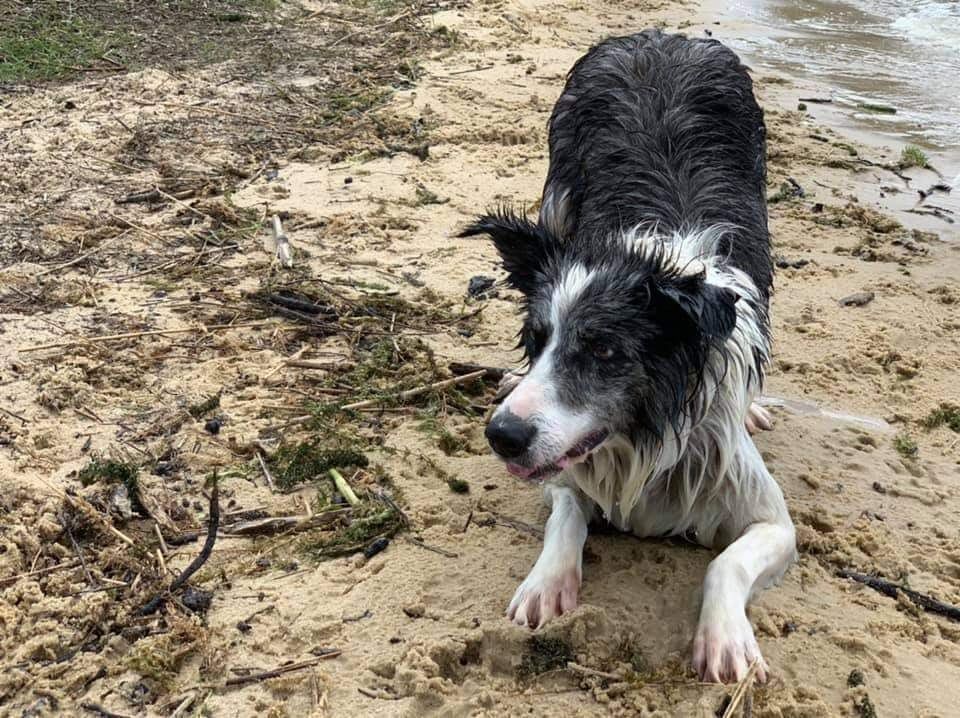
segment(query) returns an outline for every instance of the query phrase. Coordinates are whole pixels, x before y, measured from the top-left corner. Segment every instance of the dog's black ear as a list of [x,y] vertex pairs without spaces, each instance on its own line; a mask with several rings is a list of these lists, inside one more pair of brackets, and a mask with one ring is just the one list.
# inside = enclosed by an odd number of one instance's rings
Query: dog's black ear
[[703,274],[675,277],[658,285],[659,292],[670,301],[699,328],[704,337],[714,342],[723,341],[730,336],[736,324],[736,303],[740,298],[733,290],[706,282]]
[[508,210],[503,210],[479,216],[475,221],[459,233],[460,238],[486,234],[491,237],[508,274],[507,283],[527,295],[531,294],[538,285],[546,264],[551,243],[547,234],[543,228],[526,218]]

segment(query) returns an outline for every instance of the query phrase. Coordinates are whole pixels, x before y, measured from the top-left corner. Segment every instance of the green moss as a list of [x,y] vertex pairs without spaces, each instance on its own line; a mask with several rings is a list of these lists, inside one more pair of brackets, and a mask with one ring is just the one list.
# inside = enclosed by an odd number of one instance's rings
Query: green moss
[[848,143],[842,142],[834,142],[833,144],[837,147],[846,151],[849,156],[854,157],[858,157],[858,151],[855,147]]
[[147,679],[154,681],[161,690],[168,691],[174,687],[176,679],[186,659],[198,649],[203,639],[203,629],[191,623],[182,622],[175,625],[170,632],[157,636],[147,637],[135,644],[123,662],[125,666]]
[[444,204],[448,202],[448,199],[442,199],[434,192],[423,186],[416,186],[416,198],[413,206],[420,206],[438,204]]
[[564,668],[567,663],[575,660],[572,648],[568,642],[562,639],[536,635],[529,638],[527,642],[527,649],[522,658],[518,671],[518,677],[527,678],[560,668]]
[[930,168],[929,160],[926,154],[918,147],[911,145],[907,145],[902,149],[898,165],[902,169],[906,169],[915,167],[924,168]]
[[445,428],[440,431],[437,440],[437,445],[446,455],[450,456],[467,449],[468,445],[465,439],[454,434]]
[[938,428],[945,425],[953,431],[960,433],[960,406],[950,403],[941,403],[938,407],[930,412],[926,417],[920,421],[921,426],[928,429]]
[[464,480],[456,478],[449,478],[447,483],[451,491],[455,493],[464,494],[469,493],[470,489],[470,486],[468,482]]
[[462,37],[459,31],[448,27],[444,25],[436,25],[431,31],[430,35],[435,40],[443,47],[450,48],[458,46],[462,41]]
[[915,458],[918,453],[918,446],[914,440],[907,434],[900,434],[893,439],[893,446],[898,453],[905,458]]
[[326,97],[326,102],[318,117],[323,124],[331,124],[339,122],[348,116],[361,114],[370,109],[387,101],[393,93],[390,89],[382,88],[372,88],[353,93],[341,93],[335,92]]
[[188,407],[187,412],[195,419],[200,419],[209,412],[219,407],[221,398],[221,393],[219,392],[202,401]]
[[280,447],[268,461],[278,489],[288,491],[302,484],[326,477],[328,469],[365,468],[369,463],[367,457],[358,451],[348,448],[326,448],[316,440]]
[[767,202],[770,204],[775,204],[786,201],[791,201],[801,196],[796,186],[795,186],[788,182],[782,182],[776,192],[767,198]]
[[398,533],[404,525],[402,516],[392,508],[383,509],[381,504],[363,504],[354,509],[354,517],[346,528],[336,532],[322,531],[309,537],[300,544],[301,550],[309,557],[319,560],[326,560],[360,551],[374,539],[380,537],[390,538]]
[[81,484],[85,487],[90,486],[99,481],[109,484],[121,484],[125,486],[131,503],[131,508],[137,513],[143,515],[148,513],[140,499],[138,474],[139,470],[135,464],[122,462],[114,460],[94,458],[84,467],[79,471],[77,476]]

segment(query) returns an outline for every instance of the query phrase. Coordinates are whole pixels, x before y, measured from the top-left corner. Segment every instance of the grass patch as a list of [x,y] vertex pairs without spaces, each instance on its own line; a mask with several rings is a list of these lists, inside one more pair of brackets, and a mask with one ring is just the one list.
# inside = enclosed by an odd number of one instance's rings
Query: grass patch
[[896,451],[904,458],[914,458],[918,455],[919,448],[916,442],[907,434],[900,434],[893,439],[893,445]]
[[11,17],[0,13],[0,82],[20,82],[47,81],[77,74],[103,58],[107,52],[121,43],[122,33],[110,34],[99,23],[78,16],[66,17],[53,10]]
[[933,410],[924,418],[920,422],[921,426],[927,429],[934,429],[942,426],[946,426],[953,431],[960,433],[960,405],[949,403],[941,403],[937,408]]
[[567,663],[575,660],[573,649],[568,642],[560,638],[554,638],[543,636],[531,636],[527,642],[527,649],[522,658],[518,671],[518,677],[527,678],[541,674],[551,670],[565,667]]
[[139,4],[114,0],[90,0],[86,2],[67,3],[56,0],[35,0],[30,2],[0,4],[0,82],[30,82],[66,79],[93,70],[113,73],[146,67],[174,67],[178,69],[222,61],[238,55],[238,47],[258,65],[276,61],[275,56],[288,48],[285,36],[278,42],[263,42],[250,27],[277,18],[279,7],[277,0],[219,0],[215,3],[202,0]]
[[905,169],[917,167],[926,169],[930,167],[929,159],[924,151],[913,145],[907,145],[902,149],[898,165],[901,169]]

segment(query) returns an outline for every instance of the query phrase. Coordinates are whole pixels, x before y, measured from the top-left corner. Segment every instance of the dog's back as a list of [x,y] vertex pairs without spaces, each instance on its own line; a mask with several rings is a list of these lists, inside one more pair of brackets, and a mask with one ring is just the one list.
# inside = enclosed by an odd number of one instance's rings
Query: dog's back
[[683,234],[720,226],[727,229],[716,251],[753,280],[765,305],[772,280],[765,196],[765,131],[762,112],[753,96],[751,80],[735,53],[714,40],[695,40],[650,30],[632,36],[610,39],[594,47],[572,69],[550,121],[550,164],[541,211],[541,222],[560,237],[586,239],[608,236],[638,226],[654,229],[661,235]]

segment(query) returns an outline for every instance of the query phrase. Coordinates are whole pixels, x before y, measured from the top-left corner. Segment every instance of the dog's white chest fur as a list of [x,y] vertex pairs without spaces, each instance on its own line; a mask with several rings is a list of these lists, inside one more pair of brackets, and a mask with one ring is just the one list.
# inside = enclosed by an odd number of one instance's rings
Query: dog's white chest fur
[[[759,389],[756,362],[758,355],[765,364],[769,349],[754,307],[758,292],[752,281],[740,271],[725,266],[714,251],[723,228],[712,229],[673,237],[664,244],[674,265],[689,273],[704,274],[708,282],[731,289],[744,300],[737,303],[737,326],[722,348],[712,354],[701,381],[676,429],[668,428],[662,440],[651,439],[636,445],[626,436],[613,436],[585,462],[569,467],[564,478],[591,498],[611,524],[640,536],[657,536],[695,532],[698,541],[709,546],[728,541],[743,526],[725,526],[717,517],[730,514],[716,510],[718,502],[728,509],[759,493],[749,477],[766,473],[745,463],[762,462],[749,438],[745,447],[743,425],[750,403]],[[648,233],[632,232],[623,238],[637,252],[652,251],[662,240]]]

